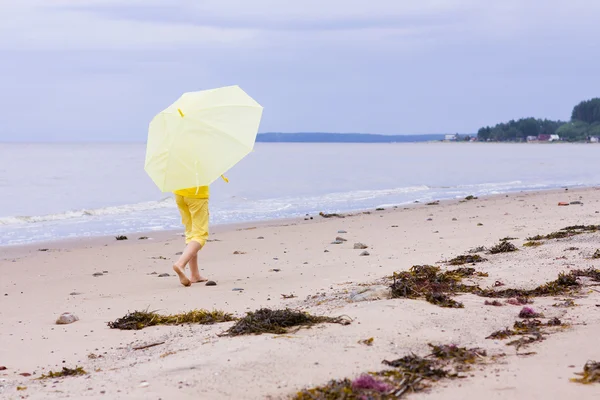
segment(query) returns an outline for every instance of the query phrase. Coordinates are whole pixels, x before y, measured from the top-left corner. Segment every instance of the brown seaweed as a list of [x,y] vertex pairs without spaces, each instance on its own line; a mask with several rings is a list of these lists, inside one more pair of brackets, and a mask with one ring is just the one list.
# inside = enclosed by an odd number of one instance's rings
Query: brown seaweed
[[506,253],[518,251],[517,247],[513,244],[507,241],[501,241],[500,243],[496,245],[489,249],[489,253],[492,254]]
[[219,336],[259,335],[264,333],[281,334],[288,333],[303,328],[307,328],[320,323],[333,323],[347,325],[350,323],[350,319],[346,317],[337,317],[315,316],[305,312],[288,309],[274,310],[264,308],[253,312],[249,312],[224,333]]

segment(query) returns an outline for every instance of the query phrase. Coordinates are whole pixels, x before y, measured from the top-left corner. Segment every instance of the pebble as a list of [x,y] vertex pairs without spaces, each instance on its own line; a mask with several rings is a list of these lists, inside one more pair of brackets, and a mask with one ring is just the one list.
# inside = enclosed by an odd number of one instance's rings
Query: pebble
[[336,245],[338,244],[342,244],[344,242],[342,241],[336,240],[330,243]]
[[79,320],[79,318],[75,315],[71,313],[67,312],[65,313],[64,313],[56,320],[56,324],[70,324],[75,322]]
[[73,296],[80,295],[83,293],[77,292],[71,292],[69,295]]
[[139,387],[144,388],[149,386],[149,383],[145,381],[143,382],[141,382],[139,386]]
[[175,253],[175,255],[181,255],[184,253],[182,252],[179,252]]
[[218,284],[214,281],[207,281],[205,285],[208,286],[215,286]]
[[279,272],[282,270],[278,269],[272,269],[269,271],[274,272]]
[[264,239],[264,237],[263,236],[259,236],[259,237],[256,238],[260,240]]
[[105,275],[101,272],[97,272],[92,274],[94,275],[92,276],[97,277]]
[[367,249],[368,247],[368,246],[364,244],[359,242],[360,243],[355,243],[354,245],[354,249]]
[[344,238],[342,237],[337,236],[339,237],[335,237],[337,238],[335,240],[337,241],[344,242],[348,241]]
[[336,233],[341,234],[345,234],[348,232],[344,230],[340,230]]
[[370,254],[369,252],[365,251],[364,251],[359,255],[362,256],[369,256]]
[[163,274],[159,274],[158,277],[168,277],[171,275],[167,273],[161,273]]
[[241,288],[233,288],[232,291],[242,291],[245,289]]

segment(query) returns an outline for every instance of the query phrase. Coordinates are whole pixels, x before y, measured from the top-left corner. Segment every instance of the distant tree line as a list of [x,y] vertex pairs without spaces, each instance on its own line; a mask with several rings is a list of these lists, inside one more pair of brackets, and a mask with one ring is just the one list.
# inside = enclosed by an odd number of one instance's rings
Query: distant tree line
[[500,123],[493,127],[483,127],[479,129],[477,136],[479,141],[526,141],[528,136],[553,135],[559,135],[562,140],[571,142],[584,141],[591,137],[600,137],[600,98],[595,98],[590,100],[582,102],[575,106],[572,112],[571,121],[567,122],[561,121],[554,121],[545,119],[525,118],[517,120],[512,120],[506,123]]

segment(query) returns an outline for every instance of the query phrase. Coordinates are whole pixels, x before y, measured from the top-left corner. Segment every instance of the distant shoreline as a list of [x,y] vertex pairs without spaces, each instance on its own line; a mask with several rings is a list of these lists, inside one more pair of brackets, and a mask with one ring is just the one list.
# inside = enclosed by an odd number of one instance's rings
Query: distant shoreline
[[272,132],[270,133],[262,133],[257,135],[256,142],[261,143],[406,143],[423,142],[440,141],[446,138],[444,134],[405,135],[391,135],[373,134],[351,133],[276,133]]

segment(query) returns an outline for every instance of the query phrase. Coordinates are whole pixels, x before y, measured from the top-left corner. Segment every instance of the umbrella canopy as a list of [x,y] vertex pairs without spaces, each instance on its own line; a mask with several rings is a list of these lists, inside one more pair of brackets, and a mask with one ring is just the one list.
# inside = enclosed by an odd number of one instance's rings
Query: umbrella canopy
[[149,126],[145,166],[145,170],[157,186],[164,192],[209,185],[253,150],[254,145],[262,114],[263,108],[237,85],[215,89],[185,93],[177,101],[154,117]]

